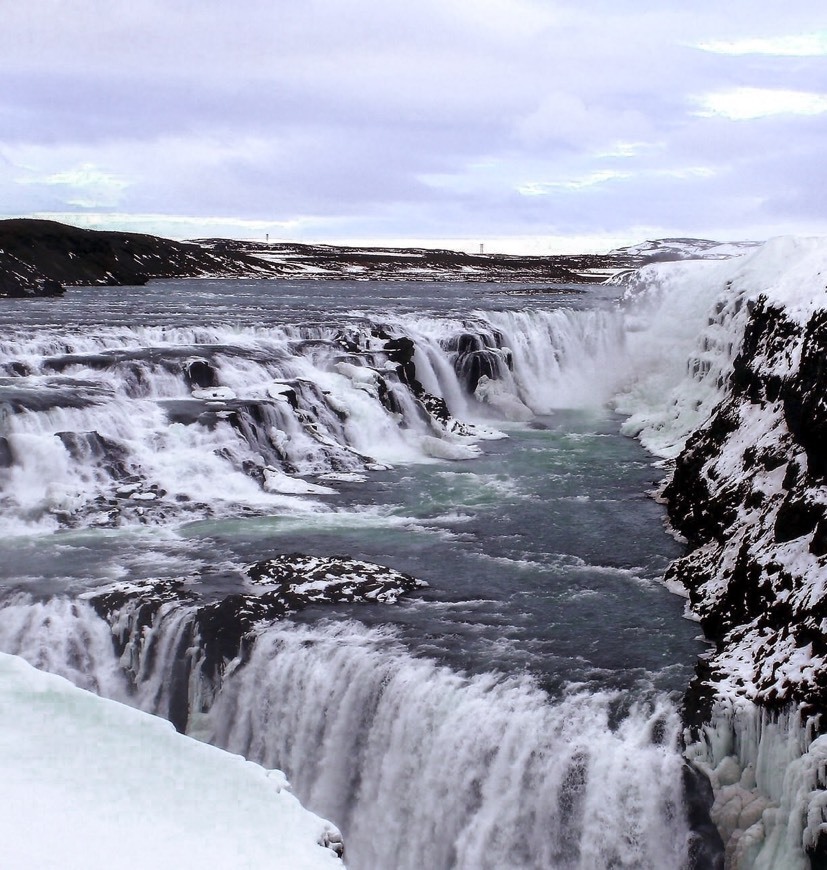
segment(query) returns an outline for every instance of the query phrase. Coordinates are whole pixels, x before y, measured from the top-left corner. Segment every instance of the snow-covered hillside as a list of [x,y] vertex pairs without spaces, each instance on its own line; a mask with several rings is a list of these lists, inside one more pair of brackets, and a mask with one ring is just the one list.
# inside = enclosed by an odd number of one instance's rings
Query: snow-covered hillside
[[648,241],[616,249],[612,254],[645,258],[645,262],[653,262],[692,259],[727,259],[744,254],[761,243],[748,241],[724,242],[703,239],[683,238],[668,238]]
[[60,677],[38,671],[19,658],[0,653],[0,802],[0,852],[3,866],[12,870],[92,870],[117,866],[125,868],[151,867],[155,870],[200,870],[206,868],[309,870],[341,867],[341,836],[333,826],[303,808],[290,792],[284,776],[175,732],[167,721],[78,689]]

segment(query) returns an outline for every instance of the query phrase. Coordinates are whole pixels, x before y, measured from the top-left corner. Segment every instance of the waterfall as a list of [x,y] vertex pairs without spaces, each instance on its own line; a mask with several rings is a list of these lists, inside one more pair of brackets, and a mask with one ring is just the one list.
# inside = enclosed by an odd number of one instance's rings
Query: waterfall
[[613,698],[607,694],[574,694],[550,701],[528,678],[506,679],[493,675],[468,678],[403,651],[388,634],[350,624],[275,627],[262,633],[247,664],[227,679],[200,727],[218,744],[270,766],[281,765],[308,806],[337,820],[347,833],[351,865],[355,868],[485,867],[638,868],[679,867],[686,858],[688,835],[680,783],[681,758],[675,750],[679,724],[669,704],[633,708],[620,723],[611,723]]
[[[58,599],[39,604],[20,598],[0,609],[0,649],[21,655],[48,670],[79,679],[86,686],[164,715],[182,704],[175,691],[187,694],[189,733],[267,766],[284,769],[305,806],[334,819],[345,832],[351,868],[594,868],[641,870],[684,866],[692,837],[686,820],[678,744],[680,725],[675,709],[666,699],[624,707],[619,693],[575,691],[551,699],[529,678],[485,674],[471,678],[406,652],[390,629],[369,629],[357,623],[275,624],[259,629],[251,651],[229,663],[222,677],[205,691],[205,675],[198,676],[198,639],[191,634],[192,610],[160,607],[146,626],[133,610],[113,611],[108,625],[89,605]],[[193,667],[187,680],[176,679],[175,672],[188,656]],[[96,639],[81,663],[74,651]],[[182,655],[181,637],[190,644]]]
[[476,312],[463,320],[410,315],[346,321],[336,326],[102,328],[58,335],[49,328],[0,342],[0,527],[7,533],[50,531],[64,527],[106,527],[168,523],[176,518],[235,514],[240,506],[253,511],[325,511],[323,496],[332,492],[328,475],[364,473],[388,464],[474,458],[479,438],[502,437],[497,427],[560,407],[601,404],[608,396],[624,341],[620,311]]
[[[21,595],[0,606],[0,647],[97,692],[169,718],[179,729],[288,774],[302,802],[343,827],[351,868],[577,868],[583,870],[705,867],[688,820],[679,719],[670,700],[661,696],[631,702],[627,693],[574,687],[550,697],[530,675],[465,674],[409,652],[392,628],[368,628],[352,621],[261,624],[228,661],[210,665],[194,605],[184,597],[103,608],[58,597],[43,602]],[[643,400],[624,391],[651,362],[649,349],[629,332],[645,315],[617,307],[587,310],[473,311],[462,317],[415,314],[342,314],[335,324],[39,328],[0,338],[0,530],[8,535],[94,529],[96,534],[131,534],[136,527],[168,528],[208,517],[297,516],[327,513],[339,486],[399,464],[474,459],[483,439],[503,438],[518,424],[559,409],[596,407],[619,395],[632,405]]]

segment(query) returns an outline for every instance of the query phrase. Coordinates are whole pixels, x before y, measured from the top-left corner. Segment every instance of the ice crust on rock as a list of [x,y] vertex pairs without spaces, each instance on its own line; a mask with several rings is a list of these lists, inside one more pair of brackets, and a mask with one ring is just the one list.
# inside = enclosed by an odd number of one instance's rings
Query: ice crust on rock
[[242,870],[318,870],[341,867],[341,836],[334,826],[300,806],[281,771],[269,771],[244,759],[175,732],[167,721],[76,688],[63,678],[38,671],[19,658],[0,653],[0,746],[0,795],[3,805],[0,823],[4,867],[20,870],[102,870],[120,862],[166,870],[194,870],[205,867],[230,867]]

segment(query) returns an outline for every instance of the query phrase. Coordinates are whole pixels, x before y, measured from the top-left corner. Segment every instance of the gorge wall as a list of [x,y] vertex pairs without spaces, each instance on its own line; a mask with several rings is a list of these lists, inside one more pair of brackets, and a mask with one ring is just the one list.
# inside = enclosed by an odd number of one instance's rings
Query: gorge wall
[[[827,698],[827,374],[827,245],[815,240],[778,239],[751,255],[694,278],[721,291],[690,364],[687,379],[707,383],[708,394],[720,400],[705,422],[689,434],[664,493],[673,527],[687,539],[687,554],[672,565],[666,579],[681,584],[714,649],[699,664],[683,708],[691,736],[689,754],[708,771],[716,791],[715,819],[727,844],[728,868],[827,867],[827,775],[827,747],[824,715]],[[713,366],[709,354],[724,336],[737,336],[734,358]],[[692,280],[687,274],[685,292],[693,292]]]

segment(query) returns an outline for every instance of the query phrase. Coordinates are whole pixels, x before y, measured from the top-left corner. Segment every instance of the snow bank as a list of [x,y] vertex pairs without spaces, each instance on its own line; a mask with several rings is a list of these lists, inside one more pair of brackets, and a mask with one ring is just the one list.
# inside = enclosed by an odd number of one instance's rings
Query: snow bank
[[343,866],[333,849],[342,840],[333,826],[303,808],[289,791],[284,775],[176,733],[168,722],[75,688],[64,679],[38,671],[17,657],[0,654],[0,798],[3,808],[0,819],[3,865],[18,870],[91,870],[121,866],[145,866],[160,870],[199,870],[206,867],[318,870]]

